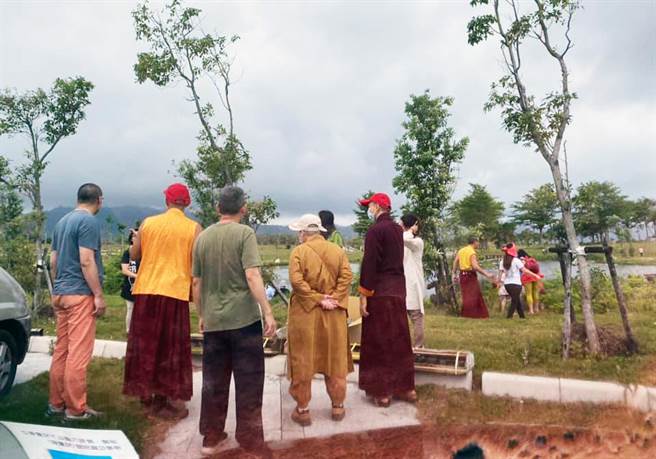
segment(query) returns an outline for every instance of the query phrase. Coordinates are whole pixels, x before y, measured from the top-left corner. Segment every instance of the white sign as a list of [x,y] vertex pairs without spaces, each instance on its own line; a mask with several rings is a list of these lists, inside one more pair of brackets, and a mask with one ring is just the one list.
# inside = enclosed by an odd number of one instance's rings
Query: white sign
[[102,430],[78,429],[1,421],[0,424],[4,425],[13,435],[22,447],[29,459],[139,459],[137,452],[123,432],[118,430]]

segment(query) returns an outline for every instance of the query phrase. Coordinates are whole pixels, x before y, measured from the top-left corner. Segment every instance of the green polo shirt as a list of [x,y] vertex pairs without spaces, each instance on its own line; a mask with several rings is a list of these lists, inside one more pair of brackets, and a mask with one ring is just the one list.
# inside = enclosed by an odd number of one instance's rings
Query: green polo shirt
[[202,279],[201,300],[201,314],[206,332],[240,329],[261,319],[260,309],[249,289],[245,273],[246,269],[261,266],[255,233],[250,227],[236,223],[221,224],[217,223],[204,230],[199,236],[194,247],[192,272],[194,277]]

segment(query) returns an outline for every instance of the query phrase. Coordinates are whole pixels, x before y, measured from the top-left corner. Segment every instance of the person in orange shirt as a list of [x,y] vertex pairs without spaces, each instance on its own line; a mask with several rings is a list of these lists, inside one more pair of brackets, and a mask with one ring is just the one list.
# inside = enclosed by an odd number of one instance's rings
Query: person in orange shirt
[[167,210],[163,213],[146,219],[135,236],[130,251],[131,259],[140,261],[139,273],[133,288],[135,302],[128,337],[123,394],[140,397],[142,404],[151,410],[152,414],[165,418],[185,418],[189,411],[173,401],[189,401],[192,395],[192,374],[189,307],[192,274],[191,270],[193,245],[201,230],[200,225],[186,216],[183,210],[191,204],[190,192],[184,184],[175,183],[165,190]]

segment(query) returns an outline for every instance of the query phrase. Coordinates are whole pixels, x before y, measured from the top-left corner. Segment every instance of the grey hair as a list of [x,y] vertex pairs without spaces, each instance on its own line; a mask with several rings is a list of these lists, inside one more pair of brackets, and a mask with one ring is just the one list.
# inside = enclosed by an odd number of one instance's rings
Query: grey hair
[[227,186],[218,191],[218,209],[221,214],[226,215],[237,215],[246,202],[246,194],[240,187],[232,186]]

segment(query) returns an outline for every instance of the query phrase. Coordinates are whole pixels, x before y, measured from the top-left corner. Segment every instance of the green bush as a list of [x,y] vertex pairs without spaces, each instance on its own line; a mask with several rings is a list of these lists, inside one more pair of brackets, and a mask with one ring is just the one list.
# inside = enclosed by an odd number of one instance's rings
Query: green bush
[[0,238],[0,265],[12,275],[28,294],[32,294],[34,290],[35,280],[35,269],[34,246],[27,238],[21,237],[11,239]]
[[105,273],[103,289],[106,294],[119,294],[120,292],[124,277],[121,271],[121,263],[122,253],[111,255],[107,255],[103,261]]
[[[628,309],[632,311],[656,311],[656,283],[649,282],[642,276],[629,276],[621,279],[620,283],[626,300]],[[592,269],[592,298],[594,313],[601,313],[617,311],[617,302],[611,280],[603,271]],[[541,297],[546,305],[559,313],[563,313],[564,291],[561,281],[551,280],[545,282],[546,293]],[[580,289],[578,279],[573,279],[573,305],[576,311],[580,311]]]

